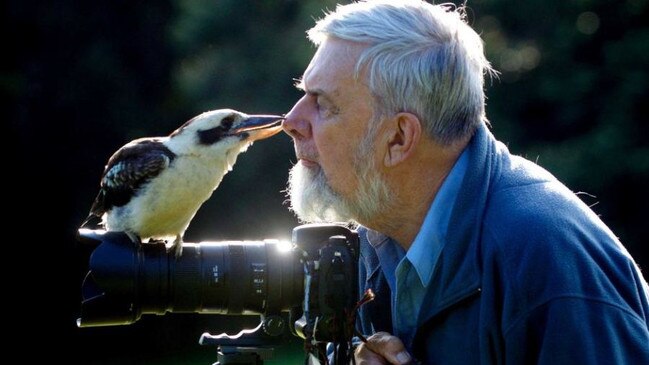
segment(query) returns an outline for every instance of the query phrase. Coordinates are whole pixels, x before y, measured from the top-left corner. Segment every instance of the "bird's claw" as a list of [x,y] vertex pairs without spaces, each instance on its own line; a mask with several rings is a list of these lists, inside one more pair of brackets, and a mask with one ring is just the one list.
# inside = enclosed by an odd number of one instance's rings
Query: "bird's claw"
[[182,256],[183,247],[182,246],[182,237],[178,236],[174,241],[171,248],[174,253],[176,261],[177,260]]
[[141,244],[141,240],[139,236],[131,232],[127,231],[123,232],[128,236],[131,241],[138,244]]

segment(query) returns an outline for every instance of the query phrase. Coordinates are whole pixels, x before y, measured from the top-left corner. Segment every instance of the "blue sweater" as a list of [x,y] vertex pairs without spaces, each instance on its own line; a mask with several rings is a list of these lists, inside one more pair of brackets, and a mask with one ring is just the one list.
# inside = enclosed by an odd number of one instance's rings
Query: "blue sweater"
[[[513,155],[482,125],[467,148],[471,149],[468,167],[450,219],[447,241],[437,262],[418,320],[423,324],[408,347],[412,354],[425,364],[649,364],[649,288],[632,258],[610,230],[582,201],[544,169],[522,158]],[[359,318],[361,333],[370,334],[379,331],[395,332],[391,322],[390,290],[376,252],[367,239],[367,230],[361,227],[361,258],[359,264],[360,290],[372,288],[378,297],[361,308]]]

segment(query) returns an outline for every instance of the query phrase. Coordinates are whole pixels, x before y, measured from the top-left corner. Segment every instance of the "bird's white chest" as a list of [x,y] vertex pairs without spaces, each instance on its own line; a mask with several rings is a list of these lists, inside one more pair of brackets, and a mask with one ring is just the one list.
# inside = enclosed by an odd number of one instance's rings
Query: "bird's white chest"
[[178,156],[171,165],[150,182],[144,189],[125,206],[109,214],[107,224],[110,230],[112,214],[115,222],[119,220],[121,225],[129,225],[119,230],[128,230],[136,233],[142,238],[168,238],[183,234],[198,209],[211,195],[221,181],[227,170],[224,162],[218,161],[206,161],[204,157],[191,156]]

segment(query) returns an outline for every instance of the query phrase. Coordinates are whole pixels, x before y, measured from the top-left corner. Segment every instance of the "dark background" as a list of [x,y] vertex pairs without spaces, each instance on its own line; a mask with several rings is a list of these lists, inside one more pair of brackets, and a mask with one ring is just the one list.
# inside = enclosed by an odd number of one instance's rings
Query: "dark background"
[[[292,87],[292,79],[300,76],[314,51],[304,33],[325,8],[333,9],[335,1],[259,0],[72,1],[62,0],[54,2],[4,1],[2,16],[3,51],[0,87],[5,115],[4,162],[6,233],[5,267],[13,268],[5,276],[5,321],[19,324],[9,332],[13,340],[27,346],[22,359],[87,364],[214,363],[214,349],[200,348],[196,340],[203,331],[219,332],[237,326],[231,317],[202,315],[172,315],[144,318],[134,325],[108,328],[77,329],[75,323],[80,301],[80,276],[84,269],[73,233],[89,211],[106,159],[123,144],[137,137],[166,135],[187,120],[206,110],[229,107],[251,113],[286,113],[301,94]],[[513,153],[523,155],[551,171],[582,197],[613,230],[646,272],[649,262],[646,252],[649,161],[647,114],[649,70],[648,0],[520,1],[470,0],[469,22],[484,38],[488,57],[502,75],[487,84],[488,112],[496,136],[508,145]],[[185,241],[287,238],[297,222],[283,203],[287,171],[295,160],[290,139],[282,134],[252,146],[197,215],[186,234]],[[300,363],[300,344],[297,340],[280,351],[275,363]],[[254,325],[255,317],[245,319]]]

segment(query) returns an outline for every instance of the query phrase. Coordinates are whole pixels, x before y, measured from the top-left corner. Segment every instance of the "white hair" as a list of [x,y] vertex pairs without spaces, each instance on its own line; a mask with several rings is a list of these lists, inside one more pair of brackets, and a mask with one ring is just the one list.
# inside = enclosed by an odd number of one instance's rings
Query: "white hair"
[[494,72],[484,55],[482,39],[464,20],[464,7],[457,8],[452,4],[433,5],[420,0],[375,0],[357,2],[347,5],[338,5],[335,11],[327,14],[308,32],[308,37],[317,46],[328,36],[368,45],[361,55],[356,65],[355,74],[357,78],[365,69],[376,112],[385,116],[400,112],[411,112],[420,118],[428,135],[444,145],[470,136],[478,125],[485,122],[484,74]]

